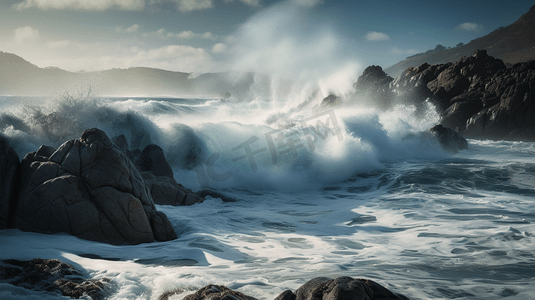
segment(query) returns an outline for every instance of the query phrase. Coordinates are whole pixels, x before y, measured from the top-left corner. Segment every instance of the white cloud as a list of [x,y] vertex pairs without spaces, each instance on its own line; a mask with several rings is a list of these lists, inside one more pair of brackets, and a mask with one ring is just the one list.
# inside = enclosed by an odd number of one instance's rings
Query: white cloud
[[173,0],[176,4],[177,9],[180,11],[184,12],[188,12],[196,10],[200,10],[212,8],[214,7],[214,1],[212,0]]
[[387,34],[379,32],[373,31],[371,31],[367,33],[365,37],[367,41],[383,41],[390,40],[390,38]]
[[144,8],[145,2],[144,0],[24,0],[23,2],[13,5],[13,7],[19,10],[34,8],[45,10],[74,10],[97,11],[101,11],[110,9],[129,10],[140,10]]
[[[261,5],[261,1],[259,0],[241,0],[239,1],[247,5],[256,7]],[[232,3],[235,1],[233,0],[223,0],[223,2],[228,3]]]
[[214,53],[222,53],[226,51],[227,47],[225,44],[221,43],[217,43],[212,47],[211,51]]
[[147,66],[164,68],[166,69],[179,70],[187,72],[205,72],[211,67],[212,61],[211,55],[205,50],[201,48],[195,48],[190,46],[178,45],[169,45],[160,48],[143,51],[138,52],[134,57],[125,59],[129,59],[132,66],[139,66],[143,65]]
[[156,36],[165,39],[175,38],[180,39],[188,39],[199,38],[204,39],[213,40],[217,38],[217,36],[209,32],[206,32],[202,34],[195,33],[189,30],[178,32],[179,33],[168,32],[163,28],[160,29],[156,31],[147,34],[143,34],[144,37],[152,36]]
[[135,24],[131,26],[125,29],[124,29],[120,26],[115,28],[116,33],[117,32],[120,32],[133,33],[138,31],[140,27],[138,24]]
[[483,29],[483,26],[478,24],[474,22],[466,22],[457,26],[456,28],[462,30],[470,32],[477,32]]
[[33,28],[30,26],[26,26],[19,28],[15,29],[14,34],[14,38],[15,42],[21,44],[29,42],[35,42],[39,39],[40,35],[38,30]]
[[325,1],[321,0],[291,0],[291,2],[307,7],[313,7],[323,3]]

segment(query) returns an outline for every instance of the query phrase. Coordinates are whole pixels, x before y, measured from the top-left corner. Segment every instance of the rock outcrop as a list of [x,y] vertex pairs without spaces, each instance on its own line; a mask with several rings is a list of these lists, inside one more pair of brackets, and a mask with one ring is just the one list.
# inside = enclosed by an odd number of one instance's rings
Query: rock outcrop
[[86,239],[114,244],[134,244],[175,239],[176,234],[166,215],[156,210],[151,194],[136,167],[112,142],[102,130],[90,129],[84,132],[80,139],[67,141],[57,149],[43,146],[37,151],[27,154],[21,163],[21,185],[13,222],[13,226],[22,230],[45,233],[64,232]]
[[377,103],[382,103],[382,108],[387,108],[397,103],[402,103],[415,105],[420,109],[424,107],[427,100],[433,103],[442,117],[440,123],[445,127],[453,129],[465,137],[486,139],[505,140],[518,140],[535,141],[535,61],[520,63],[509,68],[500,60],[489,56],[485,50],[478,50],[471,56],[463,58],[454,63],[431,65],[425,63],[418,67],[406,69],[399,77],[389,83],[387,89],[386,84],[389,80],[379,67],[373,66],[366,69],[364,73],[354,85],[356,93],[363,91],[373,94]]
[[356,81],[353,86],[356,95],[361,101],[365,101],[372,105],[381,109],[385,109],[389,108],[395,95],[391,89],[390,84],[394,79],[385,73],[380,66],[369,66],[364,70],[362,75]]
[[0,135],[0,229],[3,229],[11,227],[13,213],[14,211],[16,198],[18,189],[17,189],[20,167],[19,157],[4,138]]
[[[356,279],[349,277],[341,277],[334,279],[321,277],[310,280],[293,293],[290,289],[285,291],[275,298],[275,300],[409,300],[403,295],[394,293],[373,281],[366,279]],[[208,285],[196,292],[183,298],[185,300],[257,300],[255,298],[219,285]],[[166,300],[171,296],[176,294],[183,293],[182,289],[161,294],[158,300]]]
[[41,291],[55,294],[59,294],[76,299],[88,296],[95,300],[104,299],[105,291],[110,279],[105,278],[98,280],[84,278],[80,272],[71,265],[55,259],[46,260],[40,258],[36,258],[29,261],[23,261],[11,259],[0,261],[0,283],[5,283],[37,291]]
[[152,197],[155,204],[162,205],[171,205],[175,206],[188,205],[192,205],[196,203],[203,203],[204,197],[200,196],[176,182],[172,169],[167,160],[161,147],[153,144],[146,146],[142,151],[138,149],[130,150],[126,137],[121,135],[116,137],[112,138],[113,143],[128,157],[134,162],[142,177]]
[[468,143],[466,139],[453,130],[445,127],[439,124],[435,126],[429,130],[431,133],[435,134],[442,148],[447,152],[456,153],[462,150],[468,149]]

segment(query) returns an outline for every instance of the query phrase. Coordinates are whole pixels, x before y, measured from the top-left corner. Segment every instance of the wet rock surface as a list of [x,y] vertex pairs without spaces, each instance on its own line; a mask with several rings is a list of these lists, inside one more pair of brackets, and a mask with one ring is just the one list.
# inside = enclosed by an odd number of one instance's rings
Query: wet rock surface
[[13,213],[14,211],[18,188],[17,188],[20,170],[20,164],[18,156],[6,140],[0,135],[0,229],[3,229],[11,227]]
[[176,234],[165,214],[156,211],[152,197],[140,174],[132,162],[121,151],[117,149],[103,131],[96,129],[89,129],[84,132],[80,139],[67,141],[56,150],[50,147],[43,146],[36,152],[28,153],[21,163],[22,181],[12,226],[23,230],[44,233],[65,232],[85,239],[115,244],[134,244],[175,239]]
[[[375,282],[367,279],[356,279],[349,277],[339,277],[334,279],[323,277],[317,277],[307,282],[294,292],[286,290],[273,300],[401,300],[409,300],[403,295],[394,293]],[[207,300],[211,299],[218,300],[255,300],[255,298],[219,285],[208,285],[196,292],[183,298],[185,300]],[[183,293],[180,289],[160,295],[160,300],[166,300],[171,296],[176,294]]]
[[36,258],[29,261],[24,261],[11,259],[0,261],[0,282],[32,290],[45,292],[53,294],[58,294],[76,299],[87,296],[95,300],[104,299],[106,292],[106,288],[109,284],[110,280],[106,278],[98,280],[85,278],[82,274],[71,265],[55,259],[48,260],[39,258]]

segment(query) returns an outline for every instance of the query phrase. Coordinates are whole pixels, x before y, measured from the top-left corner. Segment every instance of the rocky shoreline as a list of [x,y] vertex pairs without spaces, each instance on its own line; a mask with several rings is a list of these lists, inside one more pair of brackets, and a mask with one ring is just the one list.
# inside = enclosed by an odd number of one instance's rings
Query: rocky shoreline
[[[83,276],[81,272],[71,265],[55,259],[47,259],[36,258],[28,261],[12,260],[14,259],[0,261],[0,283],[8,283],[12,285],[50,294],[66,296],[75,299],[88,297],[94,300],[101,300],[113,292],[113,280],[105,277],[100,279],[89,279]],[[403,295],[394,293],[375,282],[367,279],[356,279],[349,277],[330,278],[318,277],[307,282],[294,292],[286,290],[273,300],[409,300]],[[224,286],[211,284],[200,289],[194,293],[185,296],[183,300],[257,300],[255,298],[230,289]],[[158,300],[167,300],[173,296],[191,292],[178,289],[169,291],[159,295]]]
[[[410,104],[424,110],[427,102],[433,103],[441,117],[440,124],[457,132],[463,137],[477,139],[535,141],[535,60],[516,64],[509,68],[501,60],[489,56],[485,50],[478,50],[472,56],[464,57],[453,63],[430,65],[425,63],[418,67],[408,68],[395,79],[389,76],[378,66],[371,66],[365,69],[354,85],[353,97],[343,104],[350,104],[360,101],[384,110],[388,109],[398,104]],[[325,98],[328,103],[333,100]]]

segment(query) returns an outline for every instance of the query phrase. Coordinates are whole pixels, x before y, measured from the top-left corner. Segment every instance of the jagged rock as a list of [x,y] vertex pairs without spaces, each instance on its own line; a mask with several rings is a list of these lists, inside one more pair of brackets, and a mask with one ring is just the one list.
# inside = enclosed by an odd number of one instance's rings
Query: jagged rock
[[197,192],[195,193],[199,196],[203,198],[204,198],[207,196],[209,196],[213,198],[218,198],[222,200],[224,202],[236,202],[237,200],[233,198],[227,196],[219,192],[211,190],[204,189]]
[[96,129],[89,129],[84,132],[80,139],[67,141],[52,153],[53,148],[41,147],[37,152],[26,155],[21,164],[22,181],[13,223],[14,227],[24,230],[44,233],[65,232],[85,239],[115,244],[134,244],[175,239],[176,235],[166,215],[156,211],[153,200],[140,174],[132,162],[117,148],[113,144],[103,131]]
[[141,155],[136,162],[136,164],[141,172],[150,172],[156,176],[165,176],[170,178],[174,177],[172,169],[165,157],[162,148],[156,145],[152,144],[145,147],[141,153]]
[[55,294],[60,293],[65,296],[77,299],[87,296],[95,300],[104,299],[106,287],[110,281],[106,278],[98,280],[90,279],[85,279],[80,272],[71,265],[60,261],[56,259],[45,260],[45,259],[36,258],[29,261],[23,261],[11,259],[0,261],[0,282],[5,283],[37,291],[42,291]]
[[322,101],[320,105],[320,108],[330,108],[335,107],[343,103],[342,99],[332,94],[328,95],[330,96],[325,97]]
[[485,85],[485,100],[495,101],[499,98],[499,102],[487,108],[483,109],[469,118],[466,122],[466,130],[462,133],[468,137],[479,138],[535,141],[535,61],[523,63],[517,64],[511,68],[498,73]]
[[146,146],[142,152],[137,149],[129,150],[127,139],[123,134],[112,138],[112,140],[116,147],[119,149],[133,161],[136,162],[136,166],[140,172],[151,195],[155,204],[162,205],[171,205],[175,206],[184,205],[192,205],[196,203],[203,203],[204,197],[196,194],[175,181],[171,167],[167,161],[162,149],[158,146],[153,144]]
[[246,295],[240,292],[234,291],[224,286],[218,285],[209,285],[204,287],[195,293],[186,296],[182,300],[256,300],[256,298]]
[[165,176],[156,176],[150,172],[141,172],[142,176],[153,198],[155,204],[161,205],[186,206],[192,205],[197,203],[201,203],[204,201],[204,197],[197,194],[178,183],[174,180],[176,179]]
[[20,169],[20,164],[19,157],[9,144],[7,140],[0,136],[0,229],[3,229],[11,227],[12,220],[18,188],[18,184]]
[[[334,279],[319,277],[309,281],[299,288],[295,293],[290,290],[285,291],[275,298],[275,300],[401,300],[408,300],[408,298],[400,294],[395,294],[373,281],[365,279],[355,279],[348,277],[341,277]],[[185,300],[257,300],[255,298],[219,285],[208,285],[196,292],[183,298]],[[179,290],[160,295],[160,300],[167,300],[169,296],[183,292]]]
[[[350,277],[341,277],[334,279],[319,277],[309,281],[299,288],[295,293],[295,300],[380,300],[395,300],[404,299],[409,300],[404,296],[399,294],[395,294],[373,281],[365,279],[354,279]],[[286,291],[275,299],[279,300],[291,300],[292,296]]]
[[468,143],[466,139],[461,136],[453,130],[445,127],[441,125],[437,125],[429,130],[436,135],[441,146],[445,151],[455,153],[459,152],[461,150],[468,149]]
[[380,66],[368,66],[357,80],[353,86],[355,90],[355,95],[364,100],[370,102],[381,109],[386,109],[391,106],[395,95],[390,88],[390,84],[393,80],[393,78],[387,75]]

